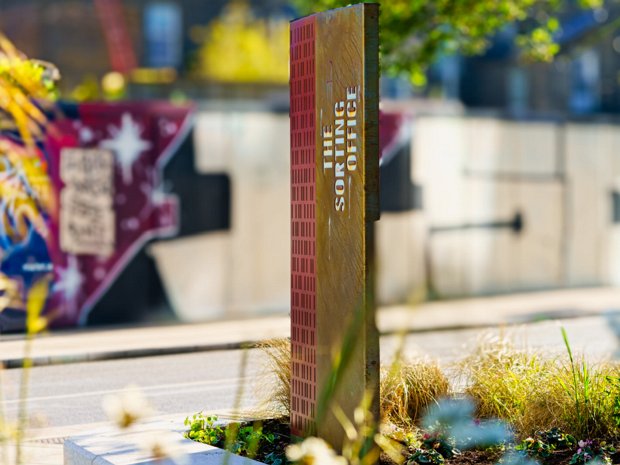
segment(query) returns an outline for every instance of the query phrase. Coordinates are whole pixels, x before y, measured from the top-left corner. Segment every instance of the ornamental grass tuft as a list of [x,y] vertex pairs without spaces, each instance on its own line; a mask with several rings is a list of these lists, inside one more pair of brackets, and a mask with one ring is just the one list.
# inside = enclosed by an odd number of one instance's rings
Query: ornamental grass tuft
[[278,416],[290,416],[290,410],[291,350],[290,339],[287,338],[283,339],[273,339],[264,342],[258,346],[267,356],[267,371],[275,375],[276,379],[275,385],[268,383],[262,383],[260,384],[268,386],[268,392],[261,393],[267,404],[266,407],[268,411],[273,411]]
[[[449,379],[435,362],[425,360],[411,361],[401,360],[388,367],[382,368],[381,385],[381,421],[403,432],[416,433],[420,418],[442,398],[452,395],[470,397],[476,408],[475,417],[483,419],[497,418],[508,422],[519,440],[534,436],[538,432],[556,428],[579,439],[597,438],[610,439],[620,437],[620,365],[609,362],[593,362],[573,353],[566,338],[566,351],[560,355],[518,349],[508,337],[484,336],[474,350],[459,363],[456,374],[462,379],[455,394]],[[269,392],[263,393],[271,410],[281,416],[289,416],[290,388],[290,343],[288,339],[271,340],[260,347],[267,355],[268,371],[276,375],[276,385],[269,383]]]
[[430,406],[436,403],[439,399],[448,395],[450,388],[449,381],[436,363],[429,361],[411,361],[401,360],[395,362],[392,366],[381,370],[381,413],[383,421],[405,428],[412,426],[418,421]]
[[578,438],[615,438],[620,432],[619,426],[614,417],[614,406],[620,399],[620,389],[616,381],[620,375],[620,366],[606,362],[594,363],[574,356],[567,343],[567,356],[553,357],[537,352],[518,350],[509,340],[502,338],[486,338],[475,351],[460,363],[460,369],[466,381],[465,393],[473,399],[477,407],[477,416],[483,418],[500,418],[510,423],[518,437],[523,438],[534,435],[538,431],[557,428]]

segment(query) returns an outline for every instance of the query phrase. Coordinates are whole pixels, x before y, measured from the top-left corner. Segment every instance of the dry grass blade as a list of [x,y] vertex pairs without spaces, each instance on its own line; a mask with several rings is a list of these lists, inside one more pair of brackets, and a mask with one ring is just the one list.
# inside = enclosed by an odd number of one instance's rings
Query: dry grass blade
[[[382,369],[381,392],[381,408],[383,419],[396,425],[405,426],[411,426],[425,411],[427,407],[449,393],[449,381],[436,363],[427,361],[405,362],[401,361],[389,369]],[[290,415],[291,348],[289,339],[274,339],[262,343],[259,347],[267,356],[267,371],[276,376],[276,383],[261,383],[261,389],[268,390],[261,393],[266,400],[267,408],[273,410],[282,415]]]
[[261,393],[266,400],[266,408],[281,416],[290,416],[291,368],[291,348],[290,339],[273,339],[264,342],[258,346],[267,356],[267,367],[270,373],[274,374],[276,378],[276,384],[265,383],[260,384],[267,387],[268,391]]
[[[471,354],[460,363],[458,369],[464,381],[464,391],[476,404],[478,418],[496,418],[508,421],[518,436],[524,438],[540,430],[547,430],[556,427],[579,438],[597,437],[605,440],[620,436],[620,415],[615,403],[620,403],[620,365],[602,362],[594,363],[575,356],[572,364],[567,357],[516,349],[510,338],[485,335]],[[399,436],[417,432],[416,422],[424,415],[428,407],[451,393],[450,381],[436,363],[422,360],[401,361],[381,370],[381,412],[383,424]],[[259,347],[267,354],[269,383],[261,383],[267,409],[279,416],[288,416],[290,412],[290,384],[291,364],[290,341],[285,339],[267,341]],[[276,383],[271,382],[275,374]]]
[[449,381],[436,363],[427,361],[418,361],[414,362],[398,361],[391,369],[382,369],[381,384],[381,409],[383,420],[399,426],[407,427],[412,425],[424,414],[428,407],[449,393]]
[[554,359],[542,357],[538,354],[516,349],[508,338],[500,337],[485,337],[480,343],[474,352],[462,362],[461,369],[470,383],[465,391],[476,403],[478,416],[485,418],[500,418],[508,421],[515,429],[518,434],[525,436],[532,434],[537,430],[560,426],[557,416],[557,404],[563,404],[566,400],[566,396],[560,385],[554,381],[554,373],[558,364]]

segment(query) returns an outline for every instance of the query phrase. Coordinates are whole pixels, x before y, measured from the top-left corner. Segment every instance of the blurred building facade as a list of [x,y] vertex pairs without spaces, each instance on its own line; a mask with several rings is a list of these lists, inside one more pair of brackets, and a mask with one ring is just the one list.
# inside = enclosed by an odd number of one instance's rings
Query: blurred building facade
[[[509,26],[495,38],[484,57],[442,57],[429,73],[429,86],[423,92],[398,79],[383,79],[384,115],[390,115],[393,126],[384,138],[381,174],[382,219],[377,225],[378,301],[386,305],[428,298],[447,298],[585,285],[620,285],[620,162],[620,126],[613,123],[613,115],[620,112],[620,41],[616,25],[620,11],[611,8],[603,13],[572,12],[563,19],[562,53],[553,64],[524,64],[512,44],[518,31]],[[124,98],[173,98],[178,93],[197,103],[193,131],[177,148],[162,172],[162,190],[179,198],[179,229],[173,237],[152,241],[139,250],[89,312],[88,323],[133,319],[154,309],[170,309],[185,321],[289,311],[289,162],[288,87],[281,71],[282,24],[295,14],[286,0],[225,1],[123,0],[122,23],[136,67],[147,72],[134,74]],[[100,11],[93,0],[4,0],[0,6],[0,27],[26,54],[56,63],[62,73],[65,96],[84,89],[88,99],[102,96],[87,89],[113,68],[113,57]],[[217,61],[228,52],[230,70]],[[152,70],[173,70],[163,78]],[[263,56],[257,65],[250,57]],[[427,99],[405,100],[416,95]]]
[[[523,117],[531,114],[553,116],[571,114],[576,115],[611,114],[620,112],[620,5],[610,4],[593,12],[575,8],[562,17],[561,29],[556,38],[561,46],[561,52],[552,64],[530,63],[523,59],[514,43],[519,30],[515,25],[508,26],[495,37],[488,51],[480,57],[446,56],[439,60],[429,73],[429,86],[425,89],[413,89],[403,80],[385,78],[381,89],[385,98],[419,95],[460,101],[469,108],[490,110]],[[286,32],[279,31],[275,24],[285,24],[297,14],[288,0],[213,0],[206,2],[195,0],[122,0],[118,23],[128,32],[128,45],[140,69],[172,69],[175,73],[173,78],[159,82],[138,77],[130,87],[128,97],[143,98],[167,98],[175,92],[197,99],[250,99],[286,107],[286,76],[265,79],[252,70],[234,63],[237,55],[242,55],[247,48],[229,21],[244,25],[252,54],[256,55],[266,72],[279,66],[272,61],[269,51],[260,50],[260,28],[264,28],[266,40],[274,54],[286,53]],[[118,53],[106,45],[107,27],[95,0],[4,0],[0,8],[0,28],[28,55],[56,63],[63,74],[62,88],[66,96],[79,86],[95,82],[112,69],[111,54]],[[223,51],[221,66],[208,48],[209,42]],[[241,79],[229,79],[225,70],[239,66]],[[219,24],[225,26],[227,40],[220,40],[216,30]],[[263,22],[252,28],[251,18]]]
[[[239,85],[207,77],[201,71],[201,46],[214,37],[205,37],[216,23],[231,19],[245,25],[255,43],[265,35],[266,41],[287,51],[288,32],[281,38],[271,40],[277,27],[288,22],[294,16],[294,11],[285,0],[211,0],[207,2],[196,0],[173,1],[165,0],[4,0],[0,6],[0,29],[27,55],[55,63],[62,72],[61,91],[68,97],[78,86],[91,84],[96,87],[101,77],[114,68],[114,54],[134,54],[138,69],[154,70],[165,68],[175,70],[172,78],[158,81],[156,74],[137,73],[134,80],[130,74],[129,98],[169,98],[173,92],[182,91],[188,98],[263,98],[273,93],[286,93],[287,78],[250,85],[246,81]],[[127,35],[127,41],[115,49],[109,46],[110,25],[102,17],[107,10],[117,17],[112,26]],[[223,50],[223,61],[231,63],[239,53]],[[287,55],[279,66],[287,68]],[[234,30],[230,27],[230,34],[235,40]],[[235,46],[233,41],[225,45]],[[264,69],[274,68],[272,64]]]

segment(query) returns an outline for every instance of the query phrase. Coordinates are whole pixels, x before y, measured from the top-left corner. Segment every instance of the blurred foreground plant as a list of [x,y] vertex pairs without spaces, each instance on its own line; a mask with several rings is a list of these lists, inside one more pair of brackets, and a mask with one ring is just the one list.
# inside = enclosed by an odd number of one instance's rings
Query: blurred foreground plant
[[17,129],[26,147],[30,148],[34,146],[34,137],[41,135],[41,129],[48,122],[46,117],[35,101],[37,98],[41,104],[45,101],[53,101],[57,95],[55,83],[59,78],[58,70],[51,64],[46,62],[30,59],[16,49],[14,45],[0,32],[0,129],[7,129],[14,125]]
[[[56,98],[56,83],[60,74],[52,64],[27,58],[0,31],[0,199],[3,207],[0,212],[0,227],[4,232],[5,239],[0,254],[8,253],[5,248],[19,245],[27,241],[33,229],[44,238],[50,234],[46,216],[56,213],[56,197],[47,172],[47,161],[41,151],[36,146],[49,122],[43,110]],[[0,312],[7,308],[23,310],[28,305],[26,321],[28,335],[36,334],[46,326],[47,322],[42,319],[43,306],[33,313],[31,303],[27,303],[39,290],[25,288],[22,282],[0,273]]]
[[105,396],[102,401],[102,407],[108,418],[116,427],[125,432],[124,440],[137,447],[147,459],[153,459],[157,462],[166,463],[170,462],[180,465],[188,463],[188,459],[181,446],[182,435],[167,431],[142,429],[143,423],[154,411],[143,392],[137,385],[129,385],[120,393]]
[[[0,453],[0,464],[7,465],[11,463],[9,448],[14,445],[15,451],[13,463],[19,465],[25,463],[23,455],[23,444],[29,419],[28,412],[28,395],[31,369],[33,365],[32,352],[34,338],[47,328],[48,320],[42,314],[48,294],[49,284],[47,279],[39,279],[29,290],[26,302],[26,333],[24,343],[23,362],[18,389],[18,405],[17,418],[14,423],[8,419],[0,405]],[[3,398],[3,380],[0,365],[0,402]]]
[[146,456],[155,460],[156,462],[167,463],[171,462],[178,465],[184,465],[190,463],[189,457],[183,452],[183,449],[179,445],[179,435],[168,431],[159,431],[155,432],[150,432],[137,436],[135,442],[138,447]]
[[48,322],[46,318],[42,316],[49,289],[47,279],[41,279],[32,286],[28,294],[26,308],[26,339],[24,347],[24,354],[19,391],[20,404],[19,402],[17,425],[15,431],[16,456],[15,461],[17,465],[23,464],[22,449],[22,444],[25,434],[28,418],[27,403],[30,374],[31,369],[33,365],[32,354],[32,348],[34,337],[46,329]]
[[153,411],[148,401],[141,390],[135,385],[130,385],[121,393],[117,395],[108,395],[103,398],[102,405],[104,411],[109,419],[114,422],[117,427],[121,429],[129,428],[143,419],[151,415]]
[[[455,400],[445,399],[432,406],[422,420],[424,426],[427,432],[419,443],[405,443],[397,441],[379,433],[373,437],[374,444],[363,453],[361,445],[366,444],[365,438],[369,431],[369,424],[361,419],[364,415],[363,405],[355,415],[360,417],[354,423],[343,421],[343,426],[347,434],[347,440],[341,457],[334,453],[329,446],[320,439],[312,437],[305,440],[299,445],[293,445],[287,449],[287,457],[298,465],[314,464],[373,465],[378,461],[380,452],[384,451],[393,462],[406,465],[422,464],[442,465],[445,460],[460,454],[459,449],[470,449],[503,445],[511,440],[512,434],[508,425],[500,421],[477,421],[473,416],[475,408],[472,402],[466,399]],[[320,457],[322,461],[316,460]]]
[[[5,229],[12,238],[25,236],[29,224],[45,237],[48,229],[37,213],[36,202],[48,211],[52,204],[48,183],[42,182],[46,167],[34,150],[35,142],[41,135],[48,120],[40,107],[56,98],[55,82],[60,78],[57,69],[49,63],[28,59],[0,32],[0,131],[18,131],[22,144],[12,139],[0,139],[0,155],[4,160],[4,167],[1,171],[0,193],[5,205],[4,212],[0,219]],[[4,275],[0,273],[0,312],[8,307],[25,308],[26,316],[25,321],[26,329],[23,359],[19,389],[19,405],[16,425],[11,425],[5,415],[0,410],[0,447],[15,443],[14,463],[18,465],[24,463],[22,445],[28,420],[27,402],[30,373],[33,364],[32,347],[35,336],[47,328],[48,320],[43,314],[49,290],[49,276],[34,281],[22,298],[19,285]],[[6,447],[3,447],[2,461],[9,465],[9,455]],[[40,181],[24,188],[32,178],[36,178]],[[4,215],[13,215],[9,220]]]
[[286,452],[287,458],[292,462],[299,465],[347,465],[347,460],[343,457],[336,454],[332,448],[322,439],[314,437],[310,437],[299,444],[293,445],[288,448]]

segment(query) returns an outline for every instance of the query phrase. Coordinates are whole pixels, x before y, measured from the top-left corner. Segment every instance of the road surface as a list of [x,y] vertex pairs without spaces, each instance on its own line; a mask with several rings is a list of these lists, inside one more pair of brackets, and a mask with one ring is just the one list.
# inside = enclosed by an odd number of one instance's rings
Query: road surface
[[[181,416],[202,410],[213,411],[231,410],[238,404],[243,408],[257,407],[263,397],[259,391],[269,392],[269,384],[275,381],[266,368],[266,356],[258,349],[246,350],[214,351],[190,354],[71,364],[33,368],[30,372],[27,406],[30,416],[45,421],[36,426],[65,427],[106,421],[101,405],[104,395],[120,393],[126,385],[135,384],[140,386],[158,413],[164,415],[177,414]],[[591,358],[607,357],[617,349],[617,342],[603,319],[597,316],[556,322],[544,322],[506,330],[492,330],[495,335],[502,331],[512,333],[517,344],[559,352],[564,351],[560,330],[561,325],[566,327],[574,350],[583,352]],[[410,334],[405,337],[404,352],[407,357],[423,356],[437,359],[446,367],[467,353],[466,346],[473,347],[483,331],[476,328],[466,330],[431,332]],[[23,370],[11,369],[3,372],[1,405],[8,417],[15,418],[20,405],[19,386]],[[397,335],[383,336],[381,342],[383,363],[389,362],[401,340]]]

